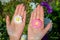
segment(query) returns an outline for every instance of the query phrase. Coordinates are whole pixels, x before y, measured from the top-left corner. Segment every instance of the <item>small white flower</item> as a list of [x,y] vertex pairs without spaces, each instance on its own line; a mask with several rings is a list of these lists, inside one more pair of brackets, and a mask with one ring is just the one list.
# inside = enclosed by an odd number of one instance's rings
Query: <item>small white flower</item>
[[36,4],[33,2],[31,2],[30,5],[32,8],[33,9],[37,8],[36,7]]
[[0,0],[2,3],[3,6],[4,4],[10,2],[12,0]]
[[22,23],[22,17],[18,15],[14,17],[14,22],[18,24],[21,23]]
[[39,3],[30,2],[30,5],[28,5],[32,7],[32,9],[35,9],[38,4]]
[[27,40],[27,35],[23,34],[21,38],[21,40]]

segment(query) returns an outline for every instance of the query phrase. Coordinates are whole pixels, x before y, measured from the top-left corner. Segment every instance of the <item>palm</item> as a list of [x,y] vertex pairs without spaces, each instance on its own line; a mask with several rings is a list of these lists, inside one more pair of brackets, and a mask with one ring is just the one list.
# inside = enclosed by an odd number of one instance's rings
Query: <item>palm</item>
[[[44,12],[42,6],[38,5],[38,7],[32,12],[29,25],[28,30],[28,40],[30,39],[30,40],[34,39],[32,40],[37,40],[38,39],[39,40],[43,38],[43,37],[47,32],[50,28],[50,22],[48,26],[47,24],[48,27],[44,28]],[[32,20],[34,20],[35,19],[40,19],[42,22],[42,26],[41,27],[37,29],[33,28],[32,24]]]
[[[20,37],[23,31],[25,24],[26,15],[25,6],[24,8],[23,4],[19,5],[16,7],[15,13],[10,24],[10,20],[8,15],[6,19],[7,33],[8,31],[9,36],[13,36]],[[23,20],[22,18],[23,22],[20,24],[15,23],[13,18],[16,16],[18,16],[16,15],[22,16]],[[22,9],[21,10],[21,8],[22,8]]]

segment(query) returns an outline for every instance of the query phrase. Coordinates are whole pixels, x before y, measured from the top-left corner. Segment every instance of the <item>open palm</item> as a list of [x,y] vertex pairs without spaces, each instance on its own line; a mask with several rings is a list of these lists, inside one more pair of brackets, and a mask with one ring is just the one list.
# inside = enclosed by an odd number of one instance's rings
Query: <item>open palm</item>
[[[25,6],[23,4],[19,5],[21,4],[17,5],[16,9],[11,22],[10,23],[10,19],[8,15],[6,18],[6,24],[8,35],[13,37],[14,36],[18,38],[20,37],[23,31],[25,24],[26,15]],[[14,22],[14,17],[18,15],[21,16],[22,16],[22,23],[20,24],[21,23],[18,24]]]
[[[36,9],[35,7],[35,10],[32,12],[29,24],[28,29],[28,40],[41,40],[50,28],[51,23],[48,24],[46,28],[44,28],[44,11],[42,6],[38,5]],[[42,22],[42,26],[41,27],[37,29],[32,26],[32,20],[34,20],[35,19],[40,19]]]

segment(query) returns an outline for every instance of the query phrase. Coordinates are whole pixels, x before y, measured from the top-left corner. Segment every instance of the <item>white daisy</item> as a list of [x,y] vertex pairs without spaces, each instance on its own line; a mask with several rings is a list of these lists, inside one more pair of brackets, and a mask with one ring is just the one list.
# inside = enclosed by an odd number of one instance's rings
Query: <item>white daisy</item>
[[22,23],[22,17],[18,15],[14,17],[14,22],[18,24],[21,23]]
[[33,7],[31,8],[34,9],[35,9],[38,4],[39,3],[30,2],[29,6]]
[[21,40],[27,40],[27,35],[24,34],[21,36]]

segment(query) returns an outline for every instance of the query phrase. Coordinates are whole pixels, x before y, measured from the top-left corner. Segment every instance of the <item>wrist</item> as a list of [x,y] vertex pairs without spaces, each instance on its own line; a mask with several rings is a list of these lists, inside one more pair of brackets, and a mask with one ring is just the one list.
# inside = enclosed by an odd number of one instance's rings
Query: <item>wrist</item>
[[28,37],[28,40],[42,40],[38,38],[34,38],[32,37],[33,38]]
[[19,40],[20,38],[14,36],[10,36],[9,39],[12,40]]
[[27,39],[30,40],[42,40],[40,39]]

